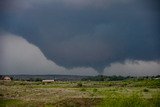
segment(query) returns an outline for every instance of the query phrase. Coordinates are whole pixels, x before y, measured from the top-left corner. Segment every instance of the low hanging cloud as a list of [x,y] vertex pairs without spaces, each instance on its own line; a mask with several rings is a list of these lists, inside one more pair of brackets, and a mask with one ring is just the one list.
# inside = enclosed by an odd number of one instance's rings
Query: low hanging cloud
[[67,69],[63,67],[58,65],[52,61],[46,58],[39,48],[34,45],[30,43],[22,37],[7,33],[3,33],[1,37],[0,35],[1,44],[0,53],[2,58],[0,62],[1,64],[0,70],[1,70],[0,74],[61,74],[66,75],[70,74],[75,75],[97,75],[97,73],[93,68],[79,67],[80,68]]
[[[28,42],[27,40],[22,37],[8,33],[1,33],[0,40],[0,59],[1,57],[0,64],[0,74],[29,74],[34,75],[39,74],[53,74],[72,75],[81,75],[92,76],[100,74],[94,68],[90,67],[77,67],[69,69],[62,66],[57,65],[54,61],[47,59],[45,56],[38,47],[33,44]],[[123,63],[118,61],[110,64],[110,66],[105,67],[102,74],[110,76],[114,75],[129,76],[144,76],[151,75],[149,76],[155,75],[159,75],[160,73],[160,62],[158,61],[153,61],[133,60],[127,60]]]
[[113,63],[108,67],[105,68],[103,74],[106,75],[111,75],[109,76],[115,75],[120,76],[118,75],[125,76],[147,76],[160,75],[160,62],[158,61],[149,61],[133,60],[127,60],[123,63]]

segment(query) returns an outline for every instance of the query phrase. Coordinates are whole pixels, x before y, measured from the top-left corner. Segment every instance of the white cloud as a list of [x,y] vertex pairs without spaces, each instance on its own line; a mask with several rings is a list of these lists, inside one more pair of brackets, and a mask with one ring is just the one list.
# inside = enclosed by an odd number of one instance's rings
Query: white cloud
[[29,42],[23,38],[12,34],[6,33],[1,36],[0,38],[1,42],[1,46],[2,46],[0,50],[1,50],[0,53],[2,57],[1,61],[0,59],[1,67],[1,73],[4,74],[62,74],[83,75],[95,75],[98,73],[92,68],[84,68],[86,67],[74,68],[69,70],[63,67],[58,65],[52,61],[46,58],[39,48]]
[[135,61],[131,60],[127,60],[123,63],[112,63],[111,66],[105,68],[104,71],[104,75],[114,75],[129,76],[127,75],[134,76],[144,76],[151,75],[149,76],[156,75],[160,75],[160,63],[155,61],[149,61],[133,60]]

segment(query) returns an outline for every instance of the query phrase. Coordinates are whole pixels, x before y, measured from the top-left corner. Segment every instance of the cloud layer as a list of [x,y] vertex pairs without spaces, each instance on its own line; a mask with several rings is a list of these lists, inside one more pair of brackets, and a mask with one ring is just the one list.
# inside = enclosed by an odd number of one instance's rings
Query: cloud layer
[[114,75],[120,76],[118,75],[125,76],[146,76],[151,75],[149,76],[158,75],[160,74],[160,62],[156,61],[145,61],[127,60],[123,63],[112,63],[108,68],[107,66],[104,70],[104,73],[102,74],[107,75],[111,76]]
[[[0,64],[1,62],[0,70],[1,70],[0,74],[33,74],[31,75],[38,74],[52,74],[71,75],[89,75],[91,76],[100,74],[97,71],[91,67],[77,67],[70,69],[57,65],[56,63],[46,58],[39,48],[36,46],[30,43],[22,37],[8,33],[2,33],[0,37],[1,44],[0,53],[1,57]],[[116,75],[129,76],[127,75],[134,76],[138,76],[155,75],[159,75],[160,73],[160,63],[157,61],[149,61],[131,60],[127,60],[123,63],[118,62],[114,63],[111,63],[111,65],[106,67],[103,71],[103,75]]]
[[37,46],[44,54],[46,58],[54,62],[58,65],[69,69],[77,67],[81,68],[82,67],[88,68],[89,67],[96,69],[98,72],[102,73],[105,67],[110,65],[114,63],[123,62],[127,59],[145,61],[153,61],[160,60],[160,26],[159,22],[160,17],[159,0],[92,0],[11,0],[0,0],[0,28],[7,32],[11,32],[12,34],[19,35],[28,41],[33,45]]
[[1,73],[4,74],[61,74],[66,75],[70,74],[75,75],[95,75],[98,73],[92,68],[88,68],[82,67],[84,68],[79,68],[67,69],[58,65],[52,61],[46,58],[39,48],[32,44],[28,42],[28,41],[21,37],[13,35],[14,34],[5,33],[7,34],[2,34],[4,35],[0,37],[1,41],[2,49],[1,47],[2,52],[1,53],[2,57],[1,61],[0,61],[2,65],[1,70],[2,68]]

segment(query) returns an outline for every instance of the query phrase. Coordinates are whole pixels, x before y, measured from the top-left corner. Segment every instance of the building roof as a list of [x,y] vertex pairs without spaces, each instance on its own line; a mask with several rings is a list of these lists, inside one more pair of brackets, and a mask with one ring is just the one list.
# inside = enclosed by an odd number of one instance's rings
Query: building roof
[[7,76],[5,76],[3,80],[11,80],[11,78]]

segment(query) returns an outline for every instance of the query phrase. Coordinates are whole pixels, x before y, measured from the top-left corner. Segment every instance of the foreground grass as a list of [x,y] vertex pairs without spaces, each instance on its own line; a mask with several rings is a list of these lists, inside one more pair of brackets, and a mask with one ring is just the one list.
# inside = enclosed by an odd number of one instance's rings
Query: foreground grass
[[134,93],[128,96],[123,95],[119,94],[112,93],[112,94],[103,99],[102,103],[97,106],[100,107],[160,107],[160,94],[158,91],[155,96],[154,94],[153,97],[149,99],[144,98],[137,93]]
[[22,102],[18,100],[14,100],[10,99],[8,100],[0,99],[0,107],[7,107],[7,106],[11,107],[15,107],[15,106],[19,107],[21,105],[22,107],[23,103]]
[[99,82],[89,82],[85,81],[77,82],[63,82],[59,81],[52,83],[47,83],[45,84],[41,82],[16,81],[8,82],[0,81],[0,107],[93,107],[128,107],[160,107],[160,81],[158,80],[146,80],[144,81],[127,81]]
[[11,99],[0,99],[0,107],[54,107],[54,105],[48,104],[39,103],[37,102],[38,103],[32,102],[25,102],[21,100]]

